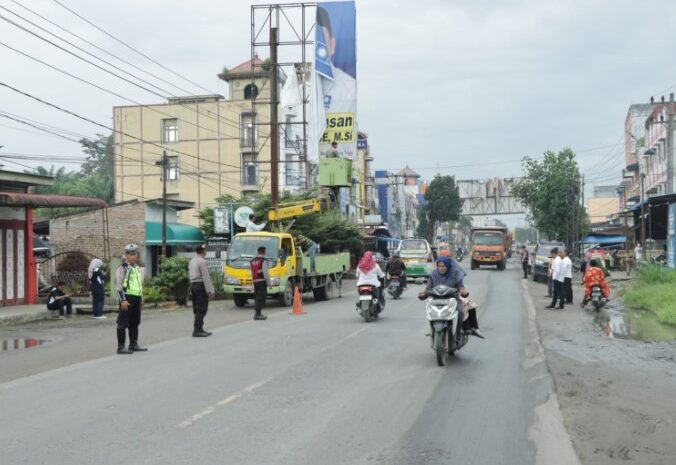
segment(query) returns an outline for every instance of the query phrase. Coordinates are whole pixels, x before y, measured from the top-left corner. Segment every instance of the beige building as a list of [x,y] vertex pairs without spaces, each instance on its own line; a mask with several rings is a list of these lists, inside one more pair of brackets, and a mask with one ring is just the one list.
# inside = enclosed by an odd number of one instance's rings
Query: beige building
[[269,109],[269,73],[265,68],[258,56],[218,76],[229,84],[228,100],[220,95],[210,95],[168,98],[168,102],[159,104],[113,107],[115,164],[115,203],[136,199],[152,199],[161,197],[163,184],[160,163],[165,150],[168,158],[167,179],[167,194],[170,199],[194,202],[195,208],[180,212],[179,222],[198,225],[197,210],[215,206],[218,196],[229,194],[237,198],[261,191],[270,191],[270,176]]

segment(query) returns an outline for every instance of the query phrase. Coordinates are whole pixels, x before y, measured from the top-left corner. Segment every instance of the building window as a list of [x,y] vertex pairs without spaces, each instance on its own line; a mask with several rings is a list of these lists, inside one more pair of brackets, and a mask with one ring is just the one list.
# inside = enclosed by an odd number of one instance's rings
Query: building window
[[244,98],[245,100],[249,100],[257,98],[258,94],[258,89],[256,85],[254,84],[248,84],[244,89]]
[[168,161],[167,170],[167,181],[178,181],[179,177],[179,160],[178,156],[167,156]]
[[294,155],[287,154],[285,158],[286,163],[284,172],[285,176],[285,185],[290,186],[297,186],[300,184],[299,169],[299,163],[295,159]]
[[178,119],[163,119],[162,122],[162,143],[178,142]]
[[242,148],[249,147],[256,148],[257,144],[257,134],[255,117],[255,113],[242,113],[240,119],[240,144]]
[[258,186],[257,171],[257,166],[254,154],[246,154],[242,156],[242,185],[251,186]]

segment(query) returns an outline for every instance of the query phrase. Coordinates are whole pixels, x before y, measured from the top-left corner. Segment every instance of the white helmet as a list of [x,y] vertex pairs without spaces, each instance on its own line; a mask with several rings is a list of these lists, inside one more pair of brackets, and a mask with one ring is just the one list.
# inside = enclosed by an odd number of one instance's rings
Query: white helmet
[[137,253],[139,248],[136,244],[131,243],[131,244],[126,245],[124,249],[125,254],[130,253]]

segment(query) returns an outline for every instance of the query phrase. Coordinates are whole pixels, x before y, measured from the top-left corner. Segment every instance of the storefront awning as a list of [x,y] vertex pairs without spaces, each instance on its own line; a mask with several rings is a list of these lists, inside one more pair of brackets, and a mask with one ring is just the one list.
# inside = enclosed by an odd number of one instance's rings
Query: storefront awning
[[0,192],[0,206],[23,207],[30,207],[34,208],[45,207],[92,207],[107,208],[107,203],[103,200],[96,198],[55,195],[50,195],[10,192]]
[[[202,232],[199,228],[189,225],[174,223],[168,223],[166,226],[167,245],[173,246],[178,245],[194,245],[206,243]],[[162,222],[145,222],[146,232],[146,245],[153,246],[162,245]]]

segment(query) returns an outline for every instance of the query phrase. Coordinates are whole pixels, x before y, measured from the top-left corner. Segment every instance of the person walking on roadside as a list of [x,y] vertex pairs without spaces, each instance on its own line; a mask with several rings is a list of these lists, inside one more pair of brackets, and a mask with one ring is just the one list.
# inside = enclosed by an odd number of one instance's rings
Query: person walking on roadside
[[212,333],[204,330],[204,319],[208,310],[209,300],[213,299],[215,295],[215,289],[211,280],[206,260],[206,248],[203,244],[196,247],[196,256],[191,259],[188,266],[189,270],[190,287],[192,296],[192,302],[194,317],[194,327],[192,337],[206,337],[211,335]]
[[269,281],[268,260],[265,255],[266,251],[266,248],[261,246],[257,250],[257,256],[252,259],[250,265],[252,280],[254,288],[255,314],[253,318],[255,320],[267,320],[266,316],[262,314],[262,310],[265,304],[267,296],[267,289]]
[[[138,344],[139,328],[143,303],[143,270],[137,265],[139,248],[136,244],[128,244],[124,249],[124,255],[123,260],[116,273],[116,289],[119,301],[119,311],[117,321],[117,328],[118,354],[130,354],[141,351],[148,351],[142,347]],[[130,340],[129,347],[125,348],[125,337],[128,330]]]
[[523,278],[526,279],[528,278],[528,272],[529,254],[525,245],[521,245],[521,261],[522,267],[524,274]]
[[566,248],[562,252],[563,257],[562,260],[564,283],[564,289],[565,303],[572,303],[573,299],[572,280],[572,262],[569,256],[569,252]]
[[[548,263],[547,280],[547,288],[548,294],[545,296],[549,298],[553,297],[554,288],[553,273],[552,266],[553,262],[557,256],[558,252],[558,248],[555,248],[550,251],[550,255]],[[552,251],[557,249],[557,252]]]
[[255,223],[255,216],[252,212],[248,217],[248,221],[246,224],[246,232],[256,232],[261,231],[265,228],[266,224],[267,223],[263,223],[259,225]]
[[[551,304],[544,308],[551,309],[564,309],[564,284],[562,260],[557,247],[554,247],[551,252],[554,257],[551,266],[552,274],[552,278],[554,285],[553,299]],[[559,305],[557,308],[556,303],[559,299]]]
[[71,296],[65,292],[65,281],[59,281],[55,287],[50,290],[47,305],[48,310],[58,310],[59,312],[57,319],[61,319],[70,318],[72,315],[72,302],[70,298]]
[[105,298],[105,286],[104,288],[105,275],[102,269],[103,265],[103,261],[95,257],[90,263],[88,270],[88,275],[90,282],[90,289],[92,297],[92,318],[99,320],[106,319],[107,317],[103,315],[103,311]]

